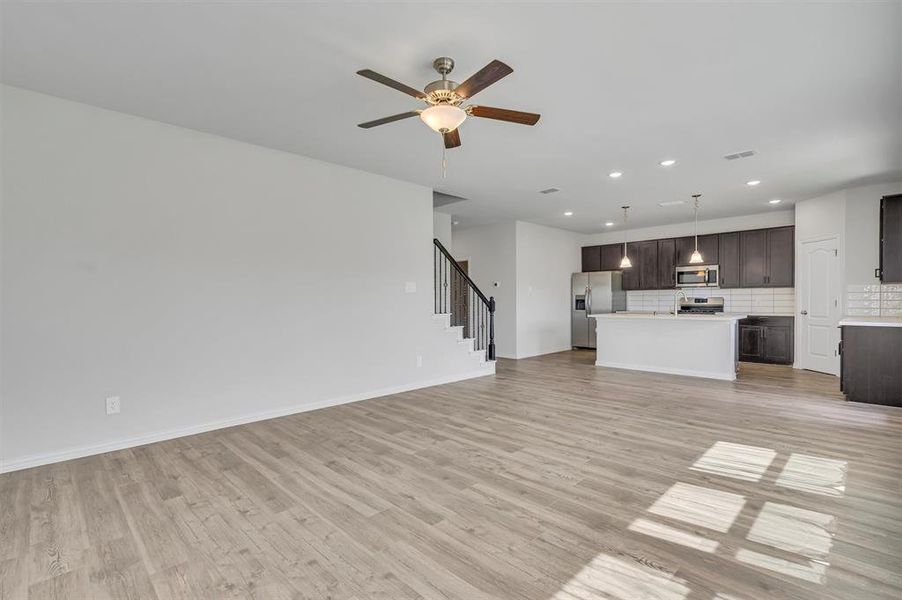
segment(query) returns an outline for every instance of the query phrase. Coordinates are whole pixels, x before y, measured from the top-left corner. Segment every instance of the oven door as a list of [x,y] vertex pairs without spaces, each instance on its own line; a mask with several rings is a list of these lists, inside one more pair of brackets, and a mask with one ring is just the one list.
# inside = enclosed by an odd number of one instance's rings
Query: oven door
[[701,287],[716,286],[718,282],[718,270],[716,266],[704,265],[700,265],[696,267],[676,267],[676,287],[680,288],[689,287]]

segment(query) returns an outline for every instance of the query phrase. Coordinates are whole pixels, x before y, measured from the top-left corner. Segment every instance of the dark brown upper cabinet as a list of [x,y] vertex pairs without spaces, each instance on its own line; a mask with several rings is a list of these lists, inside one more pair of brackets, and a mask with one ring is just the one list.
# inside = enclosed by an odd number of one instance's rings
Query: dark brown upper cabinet
[[880,208],[880,260],[878,273],[882,283],[902,283],[902,194],[887,196],[882,198]]
[[675,289],[676,246],[676,239],[663,239],[657,241],[657,289]]
[[740,232],[740,246],[741,260],[740,281],[742,287],[765,287],[767,275],[767,230],[762,229]]
[[740,287],[790,287],[794,285],[794,227],[784,227],[782,228],[754,230],[740,232]]
[[[707,234],[698,237],[698,248],[705,264],[720,264],[720,288],[755,287],[790,287],[794,285],[794,227],[784,227],[717,234]],[[626,269],[619,268],[623,253],[623,243],[582,247],[582,271],[623,270],[623,290],[636,290],[673,289],[675,285],[675,267],[688,265],[695,246],[695,236],[631,242],[626,246],[633,267]],[[884,210],[881,222],[885,225],[881,233],[892,230],[899,241],[888,245],[898,256],[902,256],[902,213],[902,194],[892,210]],[[902,281],[902,263],[891,274],[899,272],[898,281]],[[896,258],[896,262],[902,262],[902,258]]]
[[784,227],[768,230],[768,254],[767,287],[794,287],[794,227]]
[[719,247],[719,254],[720,288],[736,288],[740,287],[740,270],[741,266],[740,255],[740,233],[738,232],[720,234]]
[[610,244],[608,245],[601,246],[601,270],[604,271],[619,270],[622,257],[623,244]]
[[601,267],[601,246],[587,246],[582,248],[582,272],[589,272],[602,270]]
[[622,289],[628,291],[641,289],[640,271],[639,266],[640,262],[638,257],[639,251],[638,244],[634,242],[626,244],[626,249],[627,255],[630,259],[632,267],[622,269]]
[[659,281],[658,276],[658,244],[657,240],[637,242],[638,251],[639,283],[641,290],[650,290],[657,289]]
[[[702,256],[703,260],[703,264],[712,265],[718,264],[719,256],[719,234],[698,235],[698,249]],[[676,239],[676,246],[677,266],[686,266],[690,265],[691,256],[695,249],[695,236],[688,236]]]

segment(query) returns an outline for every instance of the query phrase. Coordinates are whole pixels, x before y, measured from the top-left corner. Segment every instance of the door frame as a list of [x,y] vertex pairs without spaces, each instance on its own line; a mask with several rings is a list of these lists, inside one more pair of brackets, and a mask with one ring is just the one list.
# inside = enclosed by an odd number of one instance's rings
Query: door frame
[[[796,311],[794,328],[795,332],[793,369],[806,369],[804,348],[807,341],[807,333],[800,313],[803,309],[802,300],[805,295],[804,283],[807,275],[807,263],[805,259],[805,244],[834,240],[836,242],[838,265],[837,288],[838,310],[837,327],[839,321],[845,313],[845,296],[843,292],[845,288],[845,263],[844,240],[842,233],[834,233],[832,234],[824,234],[796,240],[795,272],[794,276],[795,290],[795,311]],[[839,376],[838,372],[833,375]]]

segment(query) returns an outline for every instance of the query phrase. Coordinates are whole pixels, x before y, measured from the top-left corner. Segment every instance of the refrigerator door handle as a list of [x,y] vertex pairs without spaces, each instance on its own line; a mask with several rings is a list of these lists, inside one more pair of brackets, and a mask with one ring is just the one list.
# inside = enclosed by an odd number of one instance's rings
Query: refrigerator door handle
[[587,285],[586,290],[586,314],[587,316],[591,314],[591,287]]

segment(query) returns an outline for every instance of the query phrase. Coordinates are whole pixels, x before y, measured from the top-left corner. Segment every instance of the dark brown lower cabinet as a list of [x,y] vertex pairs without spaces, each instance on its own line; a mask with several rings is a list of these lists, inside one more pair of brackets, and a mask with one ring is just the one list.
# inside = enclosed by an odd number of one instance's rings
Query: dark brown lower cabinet
[[902,406],[902,369],[900,369],[900,357],[902,357],[902,327],[841,326],[841,379],[840,386],[847,399],[851,401],[897,406]]
[[781,316],[751,316],[739,322],[739,357],[741,361],[777,364],[792,364],[794,336],[793,328],[794,318]]

